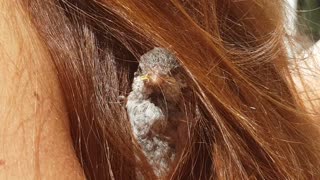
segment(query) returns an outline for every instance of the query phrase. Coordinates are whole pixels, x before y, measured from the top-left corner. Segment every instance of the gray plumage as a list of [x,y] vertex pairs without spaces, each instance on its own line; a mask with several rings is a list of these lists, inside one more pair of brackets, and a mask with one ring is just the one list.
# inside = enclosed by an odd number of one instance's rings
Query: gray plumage
[[163,74],[167,74],[173,69],[179,66],[178,65],[178,64],[175,57],[169,52],[166,49],[157,47],[152,50],[148,52],[141,56],[140,61],[139,67],[140,67],[142,71],[143,72],[140,73],[145,74],[151,71],[157,73]]
[[[170,140],[163,134],[169,127],[169,121],[171,118],[167,116],[175,111],[176,105],[169,99],[176,99],[179,95],[181,87],[179,83],[173,83],[162,87],[162,94],[157,94],[157,87],[149,86],[142,77],[147,74],[152,74],[158,76],[171,76],[170,73],[171,70],[178,67],[178,64],[174,56],[166,50],[162,48],[155,48],[142,56],[139,63],[140,70],[136,72],[132,85],[132,89],[127,98],[127,102],[126,106],[128,114],[132,127],[134,135],[144,152],[149,162],[153,167],[156,175],[161,176],[165,175],[171,164],[175,156],[175,149],[170,144]],[[157,106],[155,100],[156,98]]]

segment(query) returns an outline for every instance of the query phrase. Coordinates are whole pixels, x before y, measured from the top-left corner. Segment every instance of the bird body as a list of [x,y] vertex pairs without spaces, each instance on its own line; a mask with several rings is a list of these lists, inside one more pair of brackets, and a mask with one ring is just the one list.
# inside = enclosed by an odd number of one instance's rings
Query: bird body
[[140,57],[139,69],[135,74],[132,85],[132,91],[128,94],[126,107],[134,135],[145,154],[149,162],[153,167],[155,174],[159,176],[165,175],[175,157],[175,148],[170,139],[166,134],[174,118],[168,116],[179,111],[176,104],[181,93],[181,83],[171,74],[171,71],[179,66],[174,56],[166,50],[162,48],[155,48]]

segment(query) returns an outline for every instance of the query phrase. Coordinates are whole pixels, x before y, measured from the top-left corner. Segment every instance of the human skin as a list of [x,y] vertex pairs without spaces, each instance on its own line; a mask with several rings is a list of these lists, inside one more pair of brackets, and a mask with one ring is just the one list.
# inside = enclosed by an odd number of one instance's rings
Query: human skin
[[84,179],[83,172],[73,149],[70,135],[67,112],[63,99],[63,94],[61,91],[54,67],[47,51],[35,33],[32,26],[28,22],[28,18],[18,6],[11,0],[0,0],[0,84],[0,160],[0,179]]
[[302,82],[298,77],[298,73],[294,72],[293,73],[293,77],[295,80],[296,86],[299,93],[301,97],[305,102],[305,104],[308,108],[311,111],[317,113],[316,117],[315,115],[315,120],[318,122],[320,110],[320,98],[319,100],[320,94],[320,41],[316,42],[311,48],[302,52],[299,56],[300,61],[299,59],[297,66],[298,65],[301,70],[300,71],[300,75],[302,76],[303,80]]
[[54,66],[47,51],[41,43],[29,22],[27,17],[15,2],[10,0],[0,0],[0,95],[0,179],[47,179],[84,179],[83,171],[73,149],[69,128],[67,112],[63,99],[63,95],[55,72]]

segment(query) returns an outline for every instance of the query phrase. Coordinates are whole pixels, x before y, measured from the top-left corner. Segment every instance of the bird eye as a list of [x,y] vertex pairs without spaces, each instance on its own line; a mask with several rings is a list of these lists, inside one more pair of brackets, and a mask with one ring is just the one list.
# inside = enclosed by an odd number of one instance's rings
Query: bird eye
[[168,74],[172,76],[173,76],[179,73],[179,68],[177,67],[172,69],[171,69]]

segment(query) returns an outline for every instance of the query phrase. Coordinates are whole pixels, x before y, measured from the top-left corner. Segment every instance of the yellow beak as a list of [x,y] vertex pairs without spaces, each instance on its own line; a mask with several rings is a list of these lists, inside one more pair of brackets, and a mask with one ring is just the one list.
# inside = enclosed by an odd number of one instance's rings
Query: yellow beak
[[150,80],[150,76],[146,74],[147,75],[144,75],[140,77],[142,79],[140,80],[145,80],[149,81]]

